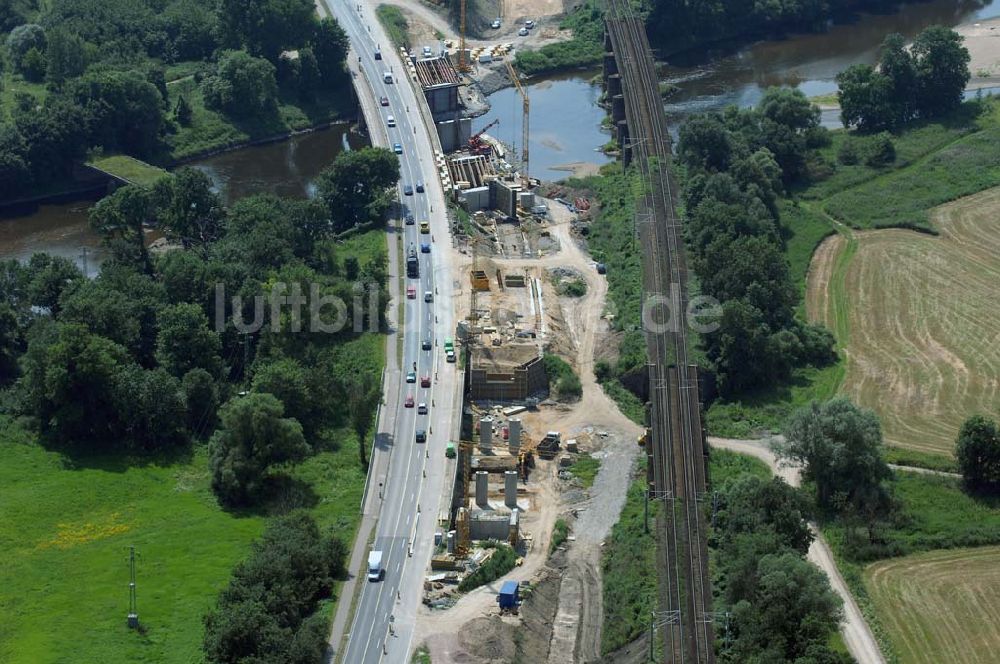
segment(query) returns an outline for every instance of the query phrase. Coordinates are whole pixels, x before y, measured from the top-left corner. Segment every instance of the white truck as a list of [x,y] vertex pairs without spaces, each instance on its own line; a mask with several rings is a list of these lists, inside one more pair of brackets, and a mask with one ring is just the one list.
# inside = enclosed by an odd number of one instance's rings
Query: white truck
[[384,577],[383,558],[383,553],[379,550],[373,550],[369,553],[368,562],[368,573],[367,577],[369,581],[378,582]]

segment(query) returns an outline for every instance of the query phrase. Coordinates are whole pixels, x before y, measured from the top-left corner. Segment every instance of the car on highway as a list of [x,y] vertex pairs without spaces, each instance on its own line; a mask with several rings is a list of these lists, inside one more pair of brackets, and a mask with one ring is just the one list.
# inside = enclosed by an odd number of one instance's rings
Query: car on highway
[[420,383],[421,387],[427,388],[431,386],[431,380],[429,375],[426,375],[421,377],[421,379]]
[[415,372],[408,372],[406,376],[406,382],[409,383],[415,383],[416,381],[416,376]]
[[418,405],[417,409],[417,413],[420,414],[424,415],[428,414],[428,409],[427,404],[422,402]]
[[523,37],[524,36],[528,36],[529,32],[527,28],[523,27],[518,31],[518,35]]
[[429,339],[424,339],[422,342],[422,349],[425,350],[431,350],[432,348],[432,341]]
[[416,299],[416,291],[415,287],[408,287],[407,290],[407,299]]
[[427,221],[421,221],[420,224],[420,233],[425,234],[429,234],[430,232],[429,226],[429,222]]
[[401,154],[403,153],[403,149],[401,144],[399,143],[394,143],[393,146],[393,150],[395,154]]
[[388,107],[389,105],[389,100],[387,97],[383,96],[380,99],[380,105],[384,107]]
[[429,243],[422,243],[421,246],[421,253],[430,253],[431,251],[431,247]]
[[386,120],[388,128],[389,127],[395,127],[396,125],[396,120],[393,115],[388,115]]
[[425,191],[425,187],[423,182],[417,182],[416,185],[416,191],[419,193],[424,193]]
[[415,441],[418,443],[426,442],[426,431],[422,429],[417,429],[415,435]]
[[382,59],[382,55],[380,49],[376,49],[374,52],[374,59],[376,60],[380,60]]
[[413,395],[407,395],[406,399],[405,397],[404,405],[406,408],[410,408],[414,407],[414,399]]
[[411,212],[407,212],[405,216],[405,224],[408,225],[414,225],[415,221],[413,216]]
[[491,23],[491,28],[494,29],[499,29],[501,26],[501,19],[497,18],[498,19],[494,19]]
[[412,196],[413,194],[413,189],[411,185],[404,185],[403,191],[405,196]]
[[424,301],[428,303],[432,302],[433,300],[433,293],[430,291],[425,291],[424,294]]

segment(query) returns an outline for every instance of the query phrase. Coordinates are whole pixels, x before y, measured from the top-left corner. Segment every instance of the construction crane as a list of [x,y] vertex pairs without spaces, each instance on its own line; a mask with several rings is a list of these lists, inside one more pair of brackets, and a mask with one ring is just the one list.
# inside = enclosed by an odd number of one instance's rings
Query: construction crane
[[509,74],[518,92],[521,96],[523,105],[522,118],[522,178],[525,183],[529,183],[529,129],[530,101],[526,90],[522,84],[510,60],[506,58],[504,60]]
[[488,143],[480,139],[491,128],[499,124],[500,120],[495,119],[478,132],[468,139],[468,148],[471,153],[475,155],[489,155],[492,150],[492,146]]
[[466,43],[465,39],[466,23],[466,0],[460,0],[460,40],[458,64],[458,71],[462,73],[468,72],[471,68],[471,64],[466,61]]

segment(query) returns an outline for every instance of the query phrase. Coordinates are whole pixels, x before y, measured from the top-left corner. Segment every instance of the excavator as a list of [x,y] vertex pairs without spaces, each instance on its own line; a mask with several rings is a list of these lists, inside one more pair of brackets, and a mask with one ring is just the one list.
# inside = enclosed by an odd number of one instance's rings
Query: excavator
[[489,123],[481,130],[468,139],[468,148],[471,154],[478,155],[489,156],[492,150],[492,146],[481,138],[489,129],[499,124],[499,118]]

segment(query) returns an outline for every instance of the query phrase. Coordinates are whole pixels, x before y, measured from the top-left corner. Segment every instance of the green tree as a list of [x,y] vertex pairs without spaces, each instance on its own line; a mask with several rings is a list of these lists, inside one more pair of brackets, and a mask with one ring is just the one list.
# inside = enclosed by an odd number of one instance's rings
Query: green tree
[[88,214],[91,226],[101,234],[108,243],[121,243],[129,249],[130,255],[134,256],[138,268],[147,274],[152,273],[151,259],[145,242],[144,223],[152,219],[153,207],[150,191],[138,185],[127,185],[118,189],[111,195],[102,199],[90,209]]
[[204,438],[215,429],[219,404],[219,389],[212,375],[202,368],[195,368],[184,374],[181,383],[181,388],[186,408],[188,429],[196,438]]
[[815,402],[793,413],[784,427],[786,442],[776,448],[780,457],[803,464],[803,479],[814,483],[816,502],[820,507],[863,519],[868,528],[870,540],[874,540],[874,523],[889,510],[889,492],[887,484],[893,475],[884,458],[881,427],[873,411],[860,409],[845,397],[839,397],[821,404]]
[[940,26],[931,26],[920,33],[914,41],[912,48],[912,52],[916,67],[918,89],[917,106],[920,115],[927,117],[937,117],[952,111],[961,104],[963,91],[970,78],[969,66],[970,58],[968,50],[962,45],[963,37],[953,30]]
[[321,172],[316,181],[317,194],[326,204],[333,221],[336,230],[343,230],[378,219],[388,207],[389,199],[387,191],[399,181],[399,161],[395,154],[384,148],[364,148],[343,152],[338,155],[331,166]]
[[777,477],[767,480],[753,476],[746,475],[726,484],[719,492],[718,510],[715,515],[715,530],[722,534],[723,539],[728,540],[740,534],[758,533],[766,531],[774,534],[778,547],[791,549],[804,556],[814,538],[806,523],[810,510],[808,500],[796,489]]
[[707,354],[714,364],[719,382],[720,393],[729,396],[787,378],[793,358],[781,352],[776,342],[774,330],[767,324],[764,314],[757,308],[742,300],[732,300],[722,303],[722,313],[717,330],[707,336]]
[[78,36],[61,29],[51,30],[48,36],[45,73],[47,83],[54,89],[61,89],[66,80],[80,76],[85,70],[87,63],[86,49],[83,40]]
[[315,54],[312,49],[307,47],[300,50],[298,59],[299,65],[298,82],[297,80],[299,97],[304,101],[314,101],[317,90],[321,82],[321,75]]
[[727,660],[737,662],[795,662],[812,646],[824,644],[839,625],[842,614],[842,601],[831,589],[824,573],[813,565],[792,552],[780,555],[767,555],[761,558],[757,566],[755,583],[751,584],[747,595],[733,604],[731,623],[734,634],[733,641],[727,652]]
[[174,109],[174,119],[183,127],[187,127],[191,125],[193,120],[193,109],[185,96],[180,95]]
[[350,44],[346,33],[335,19],[331,17],[326,17],[320,20],[315,36],[311,44],[324,84],[328,87],[345,79],[345,63]]
[[274,65],[264,59],[255,57],[244,51],[227,51],[220,57],[215,74],[206,78],[201,85],[206,105],[211,108],[223,111],[235,117],[246,117],[277,112],[277,86]]
[[254,55],[266,58],[275,63],[282,51],[298,49],[312,39],[318,24],[313,3],[309,0],[220,0],[217,15],[224,43],[231,48],[244,48]]
[[802,132],[819,126],[821,115],[819,107],[811,103],[800,89],[786,87],[769,87],[757,105],[757,109],[762,117],[789,128],[797,132]]
[[367,372],[354,376],[349,393],[349,407],[351,423],[358,441],[359,460],[362,467],[367,468],[368,463],[367,450],[369,441],[367,434],[373,423],[375,407],[380,398],[379,390]]
[[26,80],[33,82],[40,82],[45,79],[47,65],[45,53],[37,48],[32,47],[24,54],[20,60],[19,70]]
[[140,157],[152,154],[160,144],[161,135],[165,126],[164,100],[158,87],[140,71],[95,70],[88,72],[68,86],[72,99],[82,107],[92,109],[91,121],[91,142],[101,146],[107,151],[123,151]]
[[83,280],[70,290],[64,293],[60,300],[60,320],[84,324],[92,332],[108,339],[127,349],[136,359],[140,357],[142,343],[141,334],[140,303],[135,302],[121,292],[109,286],[106,281],[99,277],[93,280]]
[[213,489],[221,502],[228,506],[250,505],[260,499],[268,474],[275,465],[302,460],[310,451],[303,437],[301,425],[293,419],[283,417],[283,405],[271,394],[252,393],[227,402],[220,411],[221,427],[212,438],[209,447]]
[[730,134],[717,114],[710,114],[695,115],[682,125],[680,129],[678,148],[678,156],[689,168],[710,171],[724,171],[728,169],[732,158],[734,149]]
[[20,192],[30,185],[32,178],[31,170],[27,157],[28,147],[24,139],[16,127],[10,124],[0,124],[0,198],[8,200],[14,200]]
[[209,320],[199,305],[191,303],[182,303],[167,307],[160,314],[158,322],[159,330],[156,339],[156,359],[159,365],[175,376],[179,377],[196,368],[202,368],[213,376],[220,376],[222,368],[220,353],[221,344],[218,333],[209,328]]
[[205,617],[205,633],[203,647],[207,661],[216,664],[239,664],[245,662],[277,662],[282,660],[260,658],[261,654],[276,654],[283,653],[290,635],[289,630],[279,627],[276,616],[268,612],[259,601],[246,601],[238,604],[228,604],[220,610],[213,611]]
[[188,440],[186,403],[178,379],[159,368],[147,370],[133,364],[125,367],[116,378],[117,402],[128,405],[121,413],[123,433],[130,442],[130,448],[147,451],[160,450],[170,450],[186,444]]
[[46,50],[46,36],[44,28],[37,24],[30,23],[19,25],[11,30],[6,40],[7,52],[14,70],[20,72],[22,71],[24,57],[33,49],[37,52],[42,53]]
[[8,302],[0,301],[0,388],[6,388],[18,376],[18,358],[23,351],[23,337],[15,310]]
[[60,443],[108,448],[119,446],[125,441],[120,414],[132,406],[122,401],[117,378],[130,364],[126,350],[113,342],[90,333],[85,326],[77,324],[55,324],[33,331],[24,360],[24,372],[19,382],[27,411],[38,420],[41,431]]
[[217,194],[212,191],[212,182],[204,172],[194,168],[186,167],[178,170],[170,177],[161,178],[154,186],[153,195],[157,217],[170,239],[179,242],[186,248],[197,247],[204,251],[207,246],[223,235],[225,217],[222,203]]
[[63,293],[82,281],[84,275],[72,262],[65,258],[43,253],[35,253],[29,260],[25,276],[26,280],[26,294],[31,305],[47,309],[57,316],[60,311],[60,299]]
[[304,434],[308,440],[313,437],[322,423],[322,413],[320,405],[310,389],[310,381],[307,370],[296,360],[289,358],[283,358],[268,362],[256,370],[252,383],[255,392],[274,394],[283,404],[285,414],[296,419],[302,426]]
[[994,420],[978,415],[965,420],[956,441],[956,455],[960,469],[967,487],[973,490],[988,493],[1000,493],[1000,430]]
[[916,112],[917,98],[919,93],[917,73],[913,57],[907,49],[905,39],[899,33],[892,33],[883,40],[879,66],[880,73],[888,79],[891,85],[892,126],[897,127],[911,120]]
[[892,82],[885,76],[877,72],[869,65],[858,64],[853,65],[836,76],[838,87],[838,99],[841,109],[841,118],[845,127],[856,127],[862,131],[877,131],[892,128],[895,116],[893,107]]

